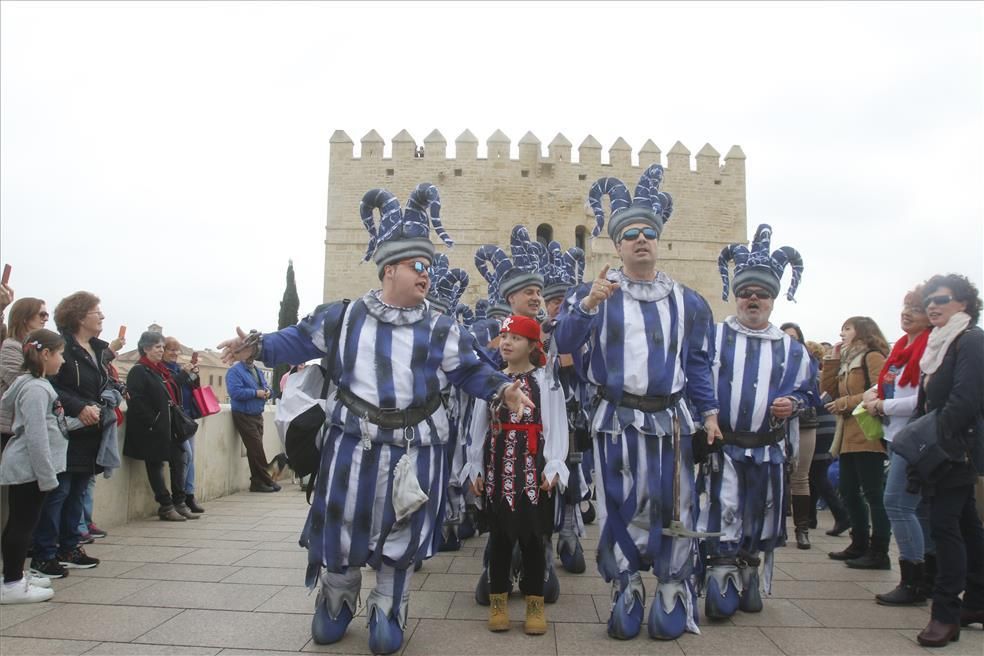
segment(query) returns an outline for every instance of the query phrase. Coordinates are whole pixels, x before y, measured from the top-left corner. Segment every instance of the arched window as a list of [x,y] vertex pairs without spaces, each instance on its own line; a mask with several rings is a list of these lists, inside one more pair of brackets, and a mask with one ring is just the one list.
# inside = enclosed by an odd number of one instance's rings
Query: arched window
[[576,247],[585,250],[586,236],[586,230],[585,226],[577,226],[575,230],[575,243]]
[[551,225],[544,222],[537,227],[536,236],[537,241],[546,246],[553,240],[553,229]]

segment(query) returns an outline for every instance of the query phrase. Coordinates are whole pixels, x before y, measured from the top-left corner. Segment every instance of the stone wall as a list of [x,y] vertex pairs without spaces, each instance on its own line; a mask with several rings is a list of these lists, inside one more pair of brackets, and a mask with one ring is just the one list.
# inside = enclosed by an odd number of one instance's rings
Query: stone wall
[[435,130],[419,144],[404,130],[392,139],[391,157],[383,158],[385,142],[374,130],[362,138],[360,157],[354,157],[354,144],[345,132],[337,130],[331,138],[324,294],[325,301],[349,297],[378,286],[376,268],[371,262],[360,264],[369,238],[359,219],[359,203],[364,192],[376,186],[394,192],[403,204],[417,182],[431,182],[440,189],[444,224],[456,244],[448,253],[453,266],[465,268],[472,280],[464,301],[470,303],[486,295],[486,285],[473,265],[474,251],[485,242],[506,246],[512,225],[523,223],[535,235],[539,228],[567,247],[583,244],[588,257],[586,277],[594,277],[603,265],[619,263],[606,232],[593,241],[589,235],[596,222],[585,201],[592,182],[603,176],[618,176],[632,191],[643,169],[656,162],[665,166],[664,190],[672,194],[675,209],[659,244],[660,267],[678,280],[702,292],[718,317],[728,310],[720,298],[721,284],[715,263],[722,247],[731,242],[747,242],[745,156],[739,146],[732,147],[722,161],[718,152],[707,143],[695,156],[696,167],[692,169],[690,151],[678,141],[664,157],[654,142],[647,141],[634,158],[630,145],[620,138],[608,150],[607,162],[602,162],[602,146],[590,135],[579,145],[577,161],[572,161],[572,144],[559,133],[543,153],[540,141],[530,132],[518,142],[518,159],[512,159],[510,138],[498,131],[487,139],[487,158],[478,158],[478,140],[467,130],[455,140],[456,157],[448,159],[446,139]]

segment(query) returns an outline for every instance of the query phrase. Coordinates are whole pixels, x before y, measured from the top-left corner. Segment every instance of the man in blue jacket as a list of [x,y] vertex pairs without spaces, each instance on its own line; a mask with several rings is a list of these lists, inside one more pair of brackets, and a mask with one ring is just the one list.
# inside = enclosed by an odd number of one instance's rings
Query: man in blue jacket
[[251,474],[250,492],[279,492],[281,487],[272,479],[267,471],[267,461],[263,445],[263,413],[266,401],[271,396],[271,391],[262,372],[254,365],[254,360],[250,358],[231,367],[227,372],[226,379],[231,401],[233,423],[241,438],[247,453],[247,458]]

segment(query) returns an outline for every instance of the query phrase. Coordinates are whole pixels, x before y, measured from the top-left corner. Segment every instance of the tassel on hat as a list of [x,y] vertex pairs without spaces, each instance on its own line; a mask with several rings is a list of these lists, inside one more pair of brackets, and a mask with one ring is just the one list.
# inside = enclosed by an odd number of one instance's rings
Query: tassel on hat
[[612,177],[601,178],[594,183],[589,191],[588,202],[595,216],[596,224],[592,232],[593,237],[600,235],[605,223],[605,219],[602,198],[607,195],[611,205],[611,215],[608,220],[608,232],[613,241],[617,241],[625,227],[634,223],[644,223],[654,228],[659,236],[673,211],[672,198],[668,193],[658,190],[663,181],[664,169],[660,164],[652,164],[643,172],[635,189],[634,196],[630,197],[626,185],[619,179]]
[[[405,210],[401,210],[398,199],[386,189],[372,189],[364,195],[360,204],[360,216],[363,224],[370,236],[364,261],[375,260],[380,276],[386,265],[416,257],[423,257],[432,263],[435,251],[430,239],[430,225],[448,247],[453,247],[453,241],[445,230],[440,217],[440,198],[437,188],[429,183],[420,183],[411,193]],[[380,216],[378,228],[373,217],[377,210]]]

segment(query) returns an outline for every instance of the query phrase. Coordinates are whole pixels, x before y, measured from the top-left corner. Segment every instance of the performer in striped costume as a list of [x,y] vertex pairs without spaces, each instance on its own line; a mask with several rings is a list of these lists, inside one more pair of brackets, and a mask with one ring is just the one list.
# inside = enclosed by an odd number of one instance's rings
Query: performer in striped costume
[[763,578],[766,591],[770,592],[774,548],[785,543],[784,506],[784,462],[796,462],[793,452],[798,447],[799,411],[818,405],[816,365],[801,345],[769,322],[775,298],[779,296],[781,275],[787,263],[792,266],[792,280],[786,297],[792,301],[804,266],[798,252],[787,246],[770,253],[771,229],[767,224],[758,226],[750,250],[743,245],[731,245],[723,250],[719,259],[725,301],[728,296],[728,260],[735,261],[732,289],[736,297],[736,313],[715,327],[714,383],[720,408],[719,423],[723,433],[723,448],[710,454],[701,471],[702,489],[706,494],[697,529],[724,535],[706,539],[705,612],[709,617],[728,618],[738,610],[758,613],[762,608],[758,567],[764,554]]
[[547,367],[561,387],[565,397],[568,421],[567,431],[569,445],[567,465],[570,471],[570,479],[564,494],[557,496],[555,525],[558,533],[557,553],[565,570],[572,573],[583,573],[586,567],[580,539],[584,534],[584,524],[580,509],[580,502],[590,497],[588,482],[582,474],[585,453],[590,453],[590,435],[581,402],[583,386],[575,370],[572,355],[559,353],[552,335],[564,298],[574,286],[582,284],[585,265],[584,251],[575,247],[563,252],[559,243],[553,240],[548,246],[549,264],[544,275],[545,283],[543,295],[547,317],[543,324],[544,342],[548,357]]
[[[692,454],[689,437],[696,430],[686,400],[696,407],[710,436],[717,435],[717,406],[711,382],[712,314],[706,301],[697,293],[657,271],[656,243],[673,208],[670,196],[658,190],[664,169],[654,164],[642,174],[633,199],[623,182],[613,178],[601,178],[590,189],[589,202],[597,218],[595,237],[605,224],[602,196],[609,195],[613,211],[606,227],[624,267],[614,272],[605,267],[593,284],[580,286],[566,301],[553,336],[561,353],[578,353],[587,345],[585,356],[574,360],[584,378],[597,389],[590,426],[593,435],[598,515],[602,525],[598,548],[598,567],[605,580],[613,583],[613,604],[607,632],[616,639],[631,639],[640,632],[646,595],[640,572],[652,569],[658,578],[656,597],[649,612],[648,631],[654,639],[674,639],[687,630],[697,633],[692,575],[696,550],[694,537],[663,534],[675,518],[692,533],[694,516],[694,490]],[[674,446],[675,433],[682,452],[676,457]],[[679,472],[679,486],[674,485],[675,471]]]
[[[421,184],[414,190],[404,211],[390,192],[374,188],[363,197],[360,214],[371,237],[366,259],[374,258],[382,286],[349,304],[333,303],[321,306],[295,326],[267,335],[241,333],[220,345],[228,361],[254,356],[268,365],[295,364],[321,356],[334,384],[328,401],[326,434],[321,449],[321,465],[302,539],[310,554],[306,583],[311,588],[321,579],[311,630],[315,643],[324,644],[340,640],[357,610],[362,565],[376,569],[376,584],[368,599],[369,649],[374,653],[392,653],[402,646],[413,561],[428,558],[433,552],[446,479],[447,415],[441,405],[439,372],[472,395],[487,400],[500,397],[516,412],[531,404],[514,383],[479,358],[473,338],[449,317],[431,311],[425,301],[429,284],[428,269],[435,252],[429,238],[431,221],[446,244],[452,243],[439,223],[439,197],[433,185]],[[383,215],[377,229],[373,211]],[[332,363],[325,355],[335,353]]]

